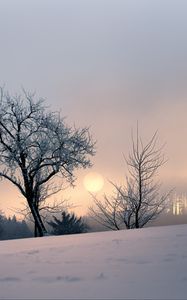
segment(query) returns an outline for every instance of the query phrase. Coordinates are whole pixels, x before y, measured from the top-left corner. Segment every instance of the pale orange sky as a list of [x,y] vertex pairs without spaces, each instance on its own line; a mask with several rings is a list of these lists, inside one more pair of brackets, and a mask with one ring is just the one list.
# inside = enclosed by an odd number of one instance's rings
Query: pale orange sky
[[[93,171],[100,173],[106,181],[102,192],[109,192],[110,188],[107,179],[122,183],[126,173],[126,168],[123,158],[123,153],[127,155],[131,145],[131,130],[135,127],[138,119],[141,135],[146,142],[158,128],[161,145],[166,141],[165,152],[168,162],[160,171],[160,178],[163,182],[163,187],[169,189],[174,186],[177,191],[187,191],[187,120],[186,116],[187,108],[187,20],[186,16],[187,4],[186,0],[50,0],[0,0],[0,25],[1,47],[0,66],[1,64],[0,84],[5,86],[12,93],[20,91],[21,86],[31,91],[36,91],[38,96],[44,97],[51,110],[56,110],[60,109],[68,124],[74,124],[78,126],[90,126],[90,130],[97,142],[97,153],[93,160]],[[74,189],[63,192],[64,197],[68,197],[77,207],[77,211],[85,213],[92,200],[83,185],[83,178],[90,170],[85,170],[77,173],[78,178]],[[12,214],[10,209],[19,205],[22,200],[14,188],[8,183],[0,182],[0,209]]]

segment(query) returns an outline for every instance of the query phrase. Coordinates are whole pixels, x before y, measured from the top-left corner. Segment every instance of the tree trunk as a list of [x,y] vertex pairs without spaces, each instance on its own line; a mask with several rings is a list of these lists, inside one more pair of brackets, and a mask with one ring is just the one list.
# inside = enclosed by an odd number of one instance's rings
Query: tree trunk
[[34,220],[34,224],[35,230],[34,229],[35,234],[35,238],[37,236],[43,237],[41,236],[47,235],[47,231],[39,214],[38,209],[32,204],[34,203],[29,204],[29,206]]
[[139,228],[139,220],[138,216],[138,214],[139,216],[138,211],[135,216],[135,228]]
[[35,221],[34,223],[34,236],[36,237],[40,236],[38,234],[38,231],[37,226]]

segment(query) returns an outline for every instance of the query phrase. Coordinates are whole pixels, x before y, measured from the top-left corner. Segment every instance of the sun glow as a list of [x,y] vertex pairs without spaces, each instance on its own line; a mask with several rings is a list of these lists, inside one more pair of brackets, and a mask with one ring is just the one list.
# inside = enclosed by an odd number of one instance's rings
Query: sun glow
[[99,174],[95,172],[90,172],[92,173],[89,173],[85,176],[83,181],[84,187],[85,187],[87,191],[92,192],[96,192],[100,191],[103,187],[104,185],[104,181],[103,177]]

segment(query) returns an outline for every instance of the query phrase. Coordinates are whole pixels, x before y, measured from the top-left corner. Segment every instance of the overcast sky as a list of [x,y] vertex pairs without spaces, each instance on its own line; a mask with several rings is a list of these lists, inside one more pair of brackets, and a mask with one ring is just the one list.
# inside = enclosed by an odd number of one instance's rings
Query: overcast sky
[[[187,37],[187,0],[0,0],[0,85],[4,85],[12,93],[19,92],[22,86],[29,91],[36,91],[37,95],[45,98],[52,110],[61,109],[63,115],[67,117],[67,122],[79,126],[91,126],[91,131],[97,142],[97,154],[93,161],[93,170],[101,174],[104,178],[122,182],[126,173],[126,168],[123,158],[123,153],[127,154],[130,148],[131,136],[131,129],[135,127],[138,119],[141,135],[146,142],[158,128],[161,143],[166,142],[165,153],[169,160],[159,173],[164,186],[169,188],[175,186],[177,191],[187,191]],[[77,187],[72,191],[67,191],[72,201],[84,211],[90,202],[88,193],[83,189],[82,180],[87,171],[78,174]],[[6,183],[0,183],[0,208],[5,209],[16,205],[16,190]],[[108,183],[102,191],[108,191]]]

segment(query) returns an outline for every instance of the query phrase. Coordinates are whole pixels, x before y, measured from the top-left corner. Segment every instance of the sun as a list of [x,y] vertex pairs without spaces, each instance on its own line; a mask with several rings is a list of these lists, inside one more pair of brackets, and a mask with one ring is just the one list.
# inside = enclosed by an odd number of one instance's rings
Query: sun
[[95,172],[91,172],[89,173],[85,176],[83,181],[84,187],[85,187],[87,191],[92,192],[97,192],[101,190],[103,188],[104,184],[104,180],[103,178],[99,173]]

